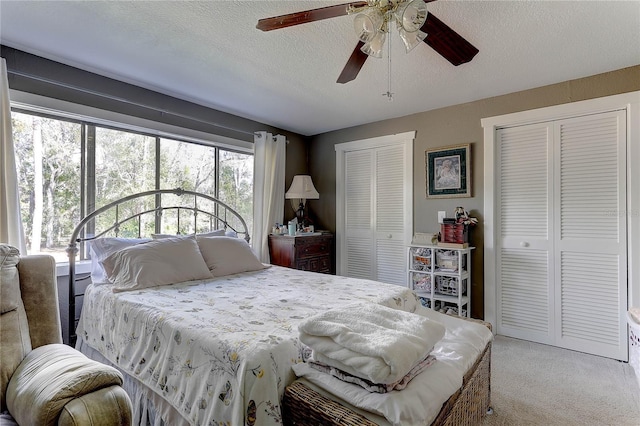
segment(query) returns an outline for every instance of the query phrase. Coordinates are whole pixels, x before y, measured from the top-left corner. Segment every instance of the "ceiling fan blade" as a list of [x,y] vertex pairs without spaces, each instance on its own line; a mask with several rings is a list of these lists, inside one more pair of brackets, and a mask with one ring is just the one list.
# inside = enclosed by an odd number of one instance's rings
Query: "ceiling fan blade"
[[465,39],[431,13],[428,13],[425,23],[420,30],[428,34],[424,41],[437,52],[455,66],[468,62],[480,51]]
[[342,84],[347,83],[355,79],[365,62],[368,57],[368,55],[361,50],[365,43],[359,40],[356,48],[355,48],[338,78],[337,82]]
[[366,1],[353,2],[304,11],[284,15],[268,18],[260,19],[255,27],[263,31],[268,31],[287,27],[345,15],[347,15],[349,6],[358,7],[368,6]]

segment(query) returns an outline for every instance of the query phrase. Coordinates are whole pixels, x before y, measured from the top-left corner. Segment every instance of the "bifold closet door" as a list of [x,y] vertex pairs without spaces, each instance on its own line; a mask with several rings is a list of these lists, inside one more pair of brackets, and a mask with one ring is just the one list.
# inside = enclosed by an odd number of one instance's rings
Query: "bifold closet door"
[[620,111],[575,118],[557,122],[555,126],[555,180],[554,221],[557,225],[555,234],[555,316],[557,323],[555,339],[558,345],[567,348],[618,359],[627,359],[627,329],[625,316],[627,308],[626,147],[626,114]]
[[624,112],[614,111],[546,123],[500,129],[498,133],[499,153],[499,194],[498,299],[498,333],[617,359],[626,359],[626,324],[624,318],[627,304],[626,205],[626,117]]
[[497,254],[497,334],[551,344],[553,333],[553,252],[552,248],[553,222],[551,218],[552,193],[549,184],[553,168],[551,160],[553,128],[547,123],[500,129],[497,133],[497,179],[498,207]]
[[406,230],[410,225],[405,219],[406,195],[406,147],[402,145],[391,146],[345,152],[345,239],[344,276],[371,279],[393,284],[406,285],[406,243],[405,238]]
[[345,152],[345,183],[345,251],[343,255],[343,275],[356,278],[373,279],[372,272],[375,265],[373,248],[375,239],[374,234],[372,208],[373,197],[374,155],[373,150],[361,150]]

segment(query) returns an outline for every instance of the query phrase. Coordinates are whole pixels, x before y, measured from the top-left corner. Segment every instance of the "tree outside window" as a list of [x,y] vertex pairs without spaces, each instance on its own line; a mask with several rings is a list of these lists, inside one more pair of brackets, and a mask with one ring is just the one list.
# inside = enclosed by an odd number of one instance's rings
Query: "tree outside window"
[[[218,198],[239,212],[246,220],[250,234],[252,227],[253,170],[253,155],[235,152],[213,146],[162,138],[121,129],[97,126],[89,122],[80,122],[17,111],[12,111],[12,120],[21,202],[21,209],[28,253],[50,253],[60,262],[67,261],[66,249],[71,233],[83,215],[120,198],[139,192],[159,188],[163,189],[180,188],[201,192]],[[177,220],[169,214],[161,218],[161,230],[170,233],[188,233],[208,229],[209,224],[194,224],[190,221],[181,221],[181,229],[177,229]],[[118,213],[120,219],[154,207],[154,198],[149,196],[146,200],[124,205]],[[121,237],[135,237],[138,233],[137,226],[124,224],[118,231]],[[155,228],[154,218],[148,218],[140,224],[144,233],[151,234]],[[96,229],[104,229],[115,222],[116,218],[101,215],[101,223],[96,223]]]

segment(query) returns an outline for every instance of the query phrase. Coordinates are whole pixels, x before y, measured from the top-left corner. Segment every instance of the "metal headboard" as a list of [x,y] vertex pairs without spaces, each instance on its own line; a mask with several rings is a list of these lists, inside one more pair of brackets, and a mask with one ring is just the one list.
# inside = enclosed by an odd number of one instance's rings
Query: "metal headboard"
[[[203,215],[208,220],[209,230],[220,229],[232,231],[249,242],[250,238],[246,222],[238,212],[223,202],[209,195],[179,188],[152,190],[133,194],[110,203],[94,211],[83,218],[75,228],[71,236],[69,244],[66,250],[69,259],[68,304],[68,335],[70,345],[75,346],[76,336],[75,331],[79,318],[76,314],[76,299],[85,294],[76,294],[76,282],[88,279],[89,275],[78,279],[75,271],[76,257],[79,251],[78,245],[111,234],[118,236],[121,226],[126,223],[137,220],[138,232],[138,237],[142,237],[141,220],[142,216],[151,214],[161,217],[165,211],[177,210],[177,233],[179,233],[181,224],[181,214],[187,211],[187,220],[191,219],[194,233],[198,230],[198,218]],[[156,207],[139,212],[121,219],[119,217],[119,207],[124,203],[149,196],[156,196]],[[115,212],[115,221],[109,226],[97,233],[93,231],[89,236],[85,229],[89,224],[95,224],[95,218],[107,212]],[[182,205],[162,206],[161,194],[169,194],[179,196],[182,201],[186,195],[194,203]],[[206,200],[213,203],[214,212],[203,210],[199,205],[198,200]]]

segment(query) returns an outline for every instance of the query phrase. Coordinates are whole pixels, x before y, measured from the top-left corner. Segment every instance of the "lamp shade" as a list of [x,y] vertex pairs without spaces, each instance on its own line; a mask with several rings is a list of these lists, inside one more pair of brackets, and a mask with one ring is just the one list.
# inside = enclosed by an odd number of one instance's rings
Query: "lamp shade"
[[357,15],[354,20],[354,27],[359,39],[365,43],[370,41],[376,34],[378,30],[380,30],[384,20],[383,16],[380,10],[371,8]]
[[413,32],[417,31],[422,27],[426,20],[427,14],[427,6],[423,0],[413,0],[399,7],[396,12],[396,18],[399,25],[402,28],[407,32]]
[[400,36],[405,46],[406,52],[410,51],[422,42],[427,36],[427,34],[419,30],[418,31],[410,32],[405,31],[401,26],[399,29]]
[[319,194],[315,188],[311,178],[309,175],[295,175],[289,189],[285,194],[285,199],[319,199]]
[[379,29],[372,38],[362,46],[361,51],[370,56],[378,58],[382,58],[383,48],[386,36],[385,32]]

